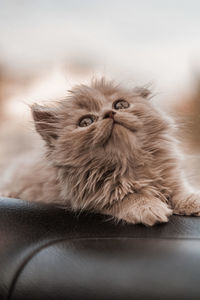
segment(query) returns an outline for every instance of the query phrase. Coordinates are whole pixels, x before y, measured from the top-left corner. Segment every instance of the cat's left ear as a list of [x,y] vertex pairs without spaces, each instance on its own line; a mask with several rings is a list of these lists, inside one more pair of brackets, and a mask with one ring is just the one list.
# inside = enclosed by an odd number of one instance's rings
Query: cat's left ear
[[134,88],[134,93],[137,93],[135,94],[143,98],[148,99],[150,98],[152,94],[150,90],[151,89],[149,89],[145,87],[138,87]]
[[53,108],[37,105],[39,104],[32,104],[31,109],[32,115],[35,123],[35,127],[37,131],[45,141],[46,142],[48,146],[53,146],[53,145],[55,141],[58,137],[58,123],[59,125],[58,119],[55,108]]

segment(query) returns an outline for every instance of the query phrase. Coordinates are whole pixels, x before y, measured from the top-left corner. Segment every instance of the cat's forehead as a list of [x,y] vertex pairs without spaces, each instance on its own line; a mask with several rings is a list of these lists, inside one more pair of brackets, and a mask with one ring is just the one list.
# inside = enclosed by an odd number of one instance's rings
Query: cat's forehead
[[80,86],[70,92],[72,93],[72,103],[74,107],[74,108],[88,110],[96,111],[100,111],[104,105],[108,104],[108,103],[113,101],[117,98],[123,97],[124,93],[120,89],[116,88],[109,86],[111,87],[97,87]]
[[72,99],[74,107],[78,109],[92,110],[99,111],[101,108],[105,100],[103,94],[100,93],[94,89],[89,88],[85,89],[83,89],[74,95]]

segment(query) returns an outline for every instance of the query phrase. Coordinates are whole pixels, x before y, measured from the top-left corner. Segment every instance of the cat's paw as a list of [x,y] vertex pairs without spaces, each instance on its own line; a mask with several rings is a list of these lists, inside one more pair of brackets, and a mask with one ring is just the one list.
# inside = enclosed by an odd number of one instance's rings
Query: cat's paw
[[147,199],[146,203],[141,203],[141,205],[134,205],[130,211],[125,215],[124,214],[123,218],[126,222],[136,224],[141,223],[148,226],[152,226],[157,223],[163,223],[168,222],[168,218],[173,212],[167,205],[158,199]]
[[178,200],[174,208],[174,214],[183,215],[189,215],[200,216],[200,194],[198,193],[194,194],[192,194],[184,199],[183,201]]

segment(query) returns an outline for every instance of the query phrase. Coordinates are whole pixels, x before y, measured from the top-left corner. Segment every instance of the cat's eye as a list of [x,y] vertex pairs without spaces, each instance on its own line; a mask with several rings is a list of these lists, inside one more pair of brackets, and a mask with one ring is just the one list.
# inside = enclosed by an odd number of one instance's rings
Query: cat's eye
[[113,104],[113,108],[117,110],[121,109],[125,109],[129,107],[130,106],[128,102],[126,100],[122,99],[120,99],[116,100]]
[[91,115],[92,116],[85,116],[80,119],[79,124],[80,127],[86,127],[90,125],[95,121],[95,117]]

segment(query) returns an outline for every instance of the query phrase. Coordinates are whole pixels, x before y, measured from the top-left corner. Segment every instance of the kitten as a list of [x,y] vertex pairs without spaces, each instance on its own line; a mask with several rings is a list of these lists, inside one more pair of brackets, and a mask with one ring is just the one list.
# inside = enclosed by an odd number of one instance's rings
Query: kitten
[[200,215],[200,199],[199,194],[192,192],[184,181],[179,165],[179,156],[176,150],[176,142],[172,137],[173,126],[170,121],[154,108],[148,100],[149,92],[145,89],[135,89],[131,91],[101,79],[92,82],[90,86],[80,85],[71,90],[66,99],[56,103],[54,107],[43,107],[34,103],[32,107],[32,113],[36,129],[46,143],[46,154],[32,161],[28,158],[28,164],[23,163],[13,174],[10,183],[5,184],[1,191],[8,196],[32,201],[51,202],[76,210],[90,210],[112,216],[117,220],[124,220],[129,223],[142,223],[150,226],[158,222],[167,222],[169,217],[172,213],[186,215]]

